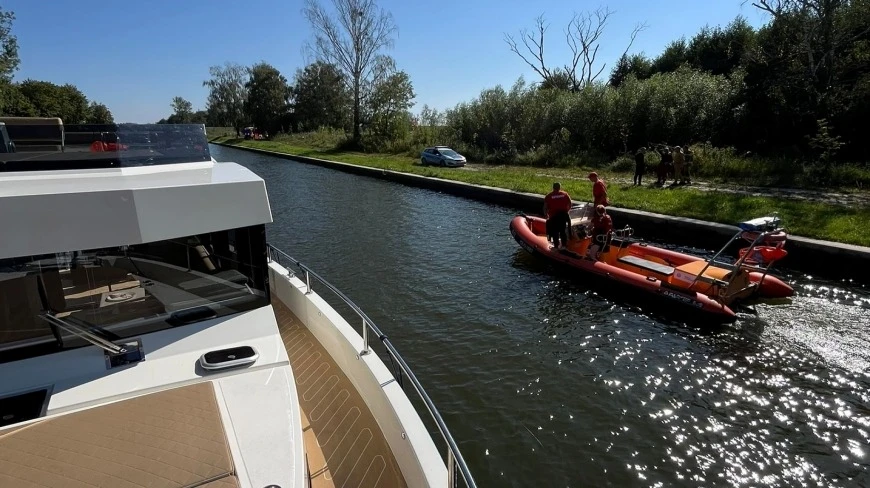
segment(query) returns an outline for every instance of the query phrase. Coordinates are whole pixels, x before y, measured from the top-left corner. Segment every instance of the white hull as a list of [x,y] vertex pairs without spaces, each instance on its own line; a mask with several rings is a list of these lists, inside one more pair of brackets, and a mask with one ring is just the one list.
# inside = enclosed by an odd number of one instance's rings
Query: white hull
[[[402,389],[386,366],[374,352],[361,356],[359,352],[364,349],[362,336],[321,297],[314,292],[306,294],[306,284],[289,273],[286,269],[276,262],[271,262],[269,279],[273,302],[277,300],[283,304],[297,317],[326,350],[365,402],[381,430],[408,486],[415,487],[447,487],[447,470],[443,460],[417,412]],[[293,371],[298,376],[301,371]]]

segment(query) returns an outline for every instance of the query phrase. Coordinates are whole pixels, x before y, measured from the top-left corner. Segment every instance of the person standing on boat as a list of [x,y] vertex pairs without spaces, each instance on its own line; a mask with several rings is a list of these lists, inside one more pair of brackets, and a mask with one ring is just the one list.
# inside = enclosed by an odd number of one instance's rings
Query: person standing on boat
[[645,159],[645,147],[641,147],[635,154],[635,172],[633,180],[633,184],[637,186],[641,186],[642,182],[642,177],[646,170]]
[[593,182],[593,186],[592,190],[593,194],[593,205],[597,206],[602,205],[606,206],[610,203],[607,197],[607,190],[605,182],[601,179],[599,177],[596,172],[591,172],[588,176],[589,180]]
[[561,189],[560,183],[556,182],[553,185],[553,191],[546,195],[544,202],[544,212],[547,219],[546,224],[548,237],[552,238],[553,243],[555,248],[560,248],[560,242],[562,247],[566,247],[568,243],[567,229],[570,224],[569,210],[571,209],[572,203],[569,194]]

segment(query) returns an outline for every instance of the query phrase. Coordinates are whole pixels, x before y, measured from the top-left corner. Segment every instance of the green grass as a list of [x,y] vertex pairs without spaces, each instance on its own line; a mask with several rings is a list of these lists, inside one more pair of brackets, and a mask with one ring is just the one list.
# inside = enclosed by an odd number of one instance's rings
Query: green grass
[[234,127],[206,127],[206,134],[210,139],[214,139],[220,137],[233,137],[236,133]]
[[[837,205],[767,197],[759,197],[698,190],[687,187],[668,188],[640,187],[612,184],[608,188],[609,196],[614,206],[730,224],[775,212],[781,216],[792,234],[831,241],[870,246],[870,226],[862,225],[870,220],[870,208],[849,208]],[[319,144],[315,140],[291,139],[283,141],[247,141],[223,137],[214,139],[218,142],[349,163],[525,192],[543,194],[549,191],[554,180],[559,180],[575,201],[591,201],[591,184],[585,177],[589,168],[544,168],[509,166],[486,166],[462,169],[430,167],[420,166],[419,159],[406,156],[371,154],[338,150],[325,141]],[[605,181],[614,174],[599,171]]]

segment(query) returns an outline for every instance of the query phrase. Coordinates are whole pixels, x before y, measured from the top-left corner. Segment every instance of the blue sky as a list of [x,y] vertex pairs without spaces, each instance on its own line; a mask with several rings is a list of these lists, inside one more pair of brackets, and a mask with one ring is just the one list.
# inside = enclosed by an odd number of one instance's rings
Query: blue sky
[[[266,60],[289,78],[308,61],[304,48],[312,33],[302,14],[302,0],[225,1],[221,0],[154,0],[133,2],[102,0],[3,0],[2,7],[17,14],[13,30],[19,41],[21,65],[15,80],[30,78],[77,85],[89,98],[107,104],[118,122],[153,122],[169,114],[171,97],[181,96],[191,101],[196,109],[204,108],[207,92],[201,82],[207,78],[209,66],[231,61],[247,65]],[[544,13],[550,22],[547,55],[552,64],[564,64],[568,54],[562,31],[572,13],[605,5],[615,12],[601,41],[600,60],[607,63],[606,74],[625,47],[634,23],[645,21],[650,25],[638,38],[631,51],[657,55],[671,40],[696,33],[703,26],[725,24],[740,14],[757,27],[767,20],[749,4],[743,5],[741,0],[671,0],[666,3],[647,0],[612,0],[600,3],[545,0],[444,0],[436,2],[381,0],[380,5],[392,13],[399,32],[391,53],[400,68],[409,73],[417,93],[415,112],[426,104],[441,110],[477,96],[483,88],[499,85],[510,86],[521,74],[530,83],[538,78],[503,42],[504,33],[532,27],[535,17]]]

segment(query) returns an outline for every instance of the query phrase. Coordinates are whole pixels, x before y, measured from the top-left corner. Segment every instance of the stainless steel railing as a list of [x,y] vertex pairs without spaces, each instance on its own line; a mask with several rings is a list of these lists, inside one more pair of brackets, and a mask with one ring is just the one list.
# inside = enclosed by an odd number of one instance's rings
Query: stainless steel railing
[[[304,279],[306,287],[306,294],[312,293],[311,278],[313,277],[339,298],[359,316],[362,321],[363,350],[358,353],[362,356],[371,353],[368,340],[369,330],[379,339],[394,362],[399,366],[400,372],[410,381],[435,423],[443,439],[447,445],[446,462],[448,473],[447,488],[456,488],[456,471],[458,471],[467,488],[476,488],[476,484],[466,463],[456,443],[436,407],[408,365],[387,337],[359,307],[342,292],[315,272],[291,256],[272,245],[268,243],[269,259],[283,265],[281,258],[284,258],[304,273]],[[402,384],[401,377],[396,377],[397,381]],[[295,274],[294,270],[288,270]]]

